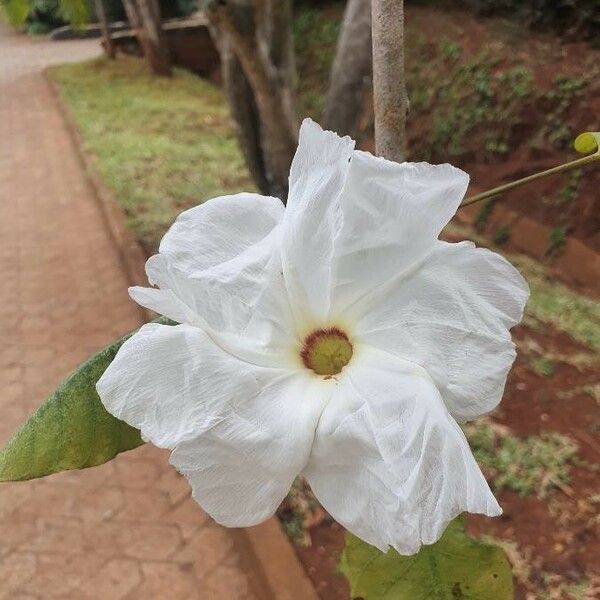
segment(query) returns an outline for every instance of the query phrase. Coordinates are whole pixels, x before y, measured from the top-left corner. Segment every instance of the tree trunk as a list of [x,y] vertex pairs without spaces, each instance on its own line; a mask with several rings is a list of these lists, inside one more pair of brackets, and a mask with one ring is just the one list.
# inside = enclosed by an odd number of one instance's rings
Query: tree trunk
[[130,24],[135,33],[144,55],[148,61],[153,74],[161,76],[171,76],[171,66],[170,55],[167,42],[162,27],[162,20],[158,0],[122,0]]
[[260,122],[258,113],[252,90],[244,74],[241,64],[227,42],[223,40],[220,45],[221,64],[224,84],[235,125],[237,137],[252,178],[262,193],[267,195],[271,193],[267,177],[261,145]]
[[103,0],[95,0],[95,7],[101,33],[103,46],[106,56],[110,59],[115,59],[115,49],[109,28],[109,26],[104,8]]
[[348,0],[345,11],[330,79],[330,85],[323,120],[323,126],[340,134],[355,137],[360,116],[364,107],[366,92],[369,88],[372,71],[371,8],[370,0]]
[[404,67],[404,19],[403,0],[372,0],[373,73],[376,152],[383,157],[399,162],[405,159],[405,126],[408,107],[408,100],[405,86]]
[[[211,4],[207,13],[212,24],[223,38],[221,42],[226,44],[235,54],[243,70],[244,75],[252,91],[258,116],[260,148],[268,192],[283,199],[287,197],[289,169],[297,144],[297,124],[293,110],[291,83],[295,78],[289,74],[290,67],[289,58],[275,56],[279,62],[275,63],[272,43],[275,18],[291,17],[291,7],[283,7],[291,0],[261,0],[254,3],[248,0],[241,0],[235,3],[225,5],[218,3]],[[238,126],[243,129],[252,123],[251,119],[242,122],[238,121]],[[249,162],[251,170],[261,162],[257,159]],[[253,140],[254,133],[246,128],[245,136]],[[290,23],[286,31],[292,32]],[[247,145],[245,151],[252,147]]]

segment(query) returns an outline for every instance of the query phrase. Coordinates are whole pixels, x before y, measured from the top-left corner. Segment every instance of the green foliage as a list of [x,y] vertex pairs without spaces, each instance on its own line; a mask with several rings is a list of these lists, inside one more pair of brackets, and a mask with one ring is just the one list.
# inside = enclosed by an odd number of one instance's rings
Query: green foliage
[[541,435],[522,438],[512,435],[507,428],[492,424],[490,420],[481,420],[464,427],[475,457],[491,476],[494,489],[499,490],[507,488],[524,495],[535,494],[542,498],[546,497],[552,489],[565,487],[570,482],[570,467],[578,452],[578,445],[572,438],[558,433],[542,433]]
[[565,204],[573,202],[577,195],[579,186],[583,175],[582,169],[574,169],[569,173],[567,182],[563,188],[559,191],[559,204]]
[[493,240],[495,244],[500,245],[504,244],[509,241],[511,233],[510,232],[510,228],[508,224],[501,224],[497,229],[493,236]]
[[[422,80],[418,87],[432,87],[436,90],[421,107],[425,112],[431,112],[432,128],[430,139],[424,143],[421,150],[425,158],[432,160],[447,160],[448,156],[459,157],[467,154],[473,145],[471,138],[476,139],[480,155],[490,158],[507,152],[513,131],[522,123],[522,101],[532,93],[532,74],[522,67],[496,72],[497,61],[493,60],[489,52],[484,51],[471,60],[458,65],[444,78],[435,82],[432,77]],[[447,42],[441,46],[442,59],[457,61],[460,55],[460,46]],[[501,122],[502,128],[497,127]]]
[[[0,4],[4,7],[10,23],[16,26],[22,26],[26,24],[30,33],[46,33],[59,26],[68,23],[77,28],[81,27],[96,18],[93,0],[0,0]],[[161,0],[161,12],[164,19],[189,15],[197,8],[197,0]],[[126,18],[121,0],[104,0],[106,13],[109,20],[125,20]]]
[[29,15],[31,10],[29,0],[2,0],[2,5],[9,22],[10,23],[15,26],[19,26],[25,23],[26,20]]
[[169,79],[152,77],[145,62],[135,58],[121,57],[115,61],[98,60],[77,64],[65,65],[51,70],[51,75],[59,85],[63,99],[71,109],[81,131],[87,150],[97,157],[96,167],[100,175],[125,210],[129,224],[148,252],[155,251],[162,236],[175,218],[181,211],[214,196],[253,189],[232,128],[228,106],[221,90],[189,73],[177,69]]
[[346,545],[340,563],[340,569],[350,583],[352,598],[366,600],[424,600],[431,597],[440,600],[513,600],[512,574],[505,553],[501,548],[477,541],[467,536],[460,518],[451,523],[438,543],[423,547],[416,556],[402,556],[393,550],[383,553],[350,534],[346,534]]
[[550,232],[548,248],[547,252],[547,256],[551,257],[555,255],[566,243],[567,238],[566,229],[563,227],[559,227],[554,229]]
[[441,54],[444,59],[452,62],[456,61],[460,58],[461,54],[461,46],[456,42],[445,38],[440,41],[439,46],[439,50]]
[[491,215],[492,214],[495,200],[494,198],[490,198],[482,203],[477,215],[475,222],[475,226],[478,231],[482,231],[486,226]]
[[[586,78],[574,78],[561,74],[555,76],[551,88],[541,93],[539,100],[545,114],[544,123],[538,134],[538,138],[547,139],[554,147],[565,149],[569,148],[571,144],[573,133],[566,123],[568,112],[573,105],[577,97],[581,96],[588,85],[599,73],[593,69]],[[542,147],[543,143],[533,139],[533,143]]]
[[33,33],[43,33],[64,22],[70,23],[75,27],[80,27],[89,21],[90,12],[87,0],[0,0],[4,6],[9,19],[10,23],[16,26],[21,26],[29,21],[29,30]]

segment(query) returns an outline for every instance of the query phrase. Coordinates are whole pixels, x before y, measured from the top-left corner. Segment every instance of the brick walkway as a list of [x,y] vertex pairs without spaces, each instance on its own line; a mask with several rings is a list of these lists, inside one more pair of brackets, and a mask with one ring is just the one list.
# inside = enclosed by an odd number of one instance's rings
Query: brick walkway
[[[73,368],[95,350],[141,323],[141,315],[126,294],[127,282],[55,102],[41,73],[48,64],[84,59],[98,53],[97,41],[51,42],[17,36],[0,23],[0,333],[0,444],[10,435]],[[243,567],[249,559],[241,549],[239,533],[215,526],[190,499],[187,483],[168,466],[165,454],[147,445],[98,468],[60,474],[40,481],[0,485],[0,599],[21,600],[29,599],[176,600],[245,600],[266,598],[252,569]]]

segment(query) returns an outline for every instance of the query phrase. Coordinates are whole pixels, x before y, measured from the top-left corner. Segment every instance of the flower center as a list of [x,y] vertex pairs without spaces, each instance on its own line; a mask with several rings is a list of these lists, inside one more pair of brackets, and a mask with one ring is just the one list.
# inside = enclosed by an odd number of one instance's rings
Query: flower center
[[348,364],[353,353],[353,347],[346,333],[336,327],[324,329],[319,329],[314,331],[307,336],[300,354],[303,362],[305,366],[320,375],[332,376],[340,373],[344,366]]

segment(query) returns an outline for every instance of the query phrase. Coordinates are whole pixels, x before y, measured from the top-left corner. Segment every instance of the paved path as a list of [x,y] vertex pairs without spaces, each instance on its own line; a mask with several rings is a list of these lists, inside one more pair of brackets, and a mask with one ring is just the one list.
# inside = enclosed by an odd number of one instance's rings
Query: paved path
[[[0,443],[4,443],[10,435],[73,368],[95,350],[141,323],[141,314],[127,297],[127,280],[111,244],[93,196],[55,102],[42,75],[43,66],[91,57],[98,53],[97,41],[53,42],[17,36],[0,23]],[[167,464],[166,455],[148,445],[121,456],[115,461],[87,471],[63,473],[40,481],[0,485],[0,599],[19,600],[31,599],[174,600],[264,600],[252,570],[242,568],[247,556],[239,550],[239,536],[212,523],[190,498],[187,483]]]

